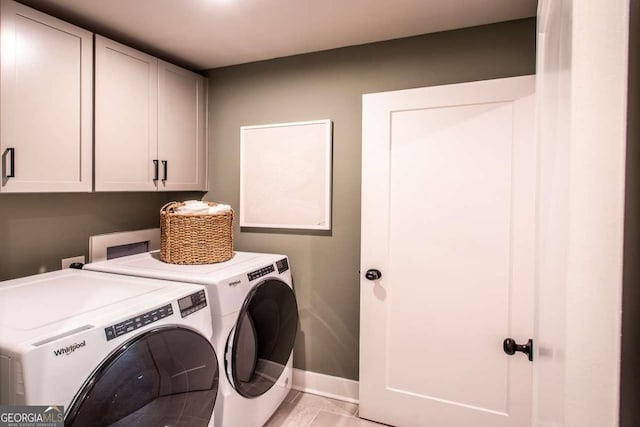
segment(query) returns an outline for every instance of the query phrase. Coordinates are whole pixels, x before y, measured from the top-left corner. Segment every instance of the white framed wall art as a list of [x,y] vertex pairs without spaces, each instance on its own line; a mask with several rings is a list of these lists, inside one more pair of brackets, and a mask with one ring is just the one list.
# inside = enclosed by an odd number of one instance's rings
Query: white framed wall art
[[331,120],[310,121],[241,127],[240,152],[240,227],[246,227],[322,230],[331,230],[332,127]]

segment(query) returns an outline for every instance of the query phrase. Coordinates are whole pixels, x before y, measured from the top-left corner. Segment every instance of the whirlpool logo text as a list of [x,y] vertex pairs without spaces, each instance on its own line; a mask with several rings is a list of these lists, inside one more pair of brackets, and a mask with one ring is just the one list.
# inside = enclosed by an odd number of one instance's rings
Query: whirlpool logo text
[[66,347],[61,348],[56,350],[54,350],[54,355],[57,356],[65,355],[69,355],[75,351],[76,349],[84,347],[86,345],[86,341],[83,340],[82,342],[78,343],[74,343]]

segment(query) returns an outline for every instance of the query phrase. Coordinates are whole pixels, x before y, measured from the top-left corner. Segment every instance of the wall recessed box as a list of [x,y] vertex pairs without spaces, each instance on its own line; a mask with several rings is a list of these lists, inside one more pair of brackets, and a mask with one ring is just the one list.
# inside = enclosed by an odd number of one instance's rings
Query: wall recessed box
[[160,229],[158,228],[140,230],[110,233],[98,235],[90,236],[89,241],[89,262],[95,262],[122,257],[123,256],[152,251],[160,249]]
[[332,154],[332,122],[328,120],[313,121],[241,127],[240,202],[240,226],[247,227],[294,229],[331,230],[331,176]]

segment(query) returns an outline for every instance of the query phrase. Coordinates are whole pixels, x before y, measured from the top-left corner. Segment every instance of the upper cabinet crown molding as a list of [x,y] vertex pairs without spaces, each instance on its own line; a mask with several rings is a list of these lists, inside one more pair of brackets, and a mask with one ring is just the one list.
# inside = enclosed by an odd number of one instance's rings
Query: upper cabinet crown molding
[[141,191],[206,190],[206,79],[199,75],[103,37],[96,35],[95,108],[95,145],[96,149],[95,172],[95,191]]
[[1,173],[0,192],[89,192],[92,188],[92,126],[93,38],[90,32],[9,0],[0,0],[0,37],[1,41],[0,64],[0,132]]

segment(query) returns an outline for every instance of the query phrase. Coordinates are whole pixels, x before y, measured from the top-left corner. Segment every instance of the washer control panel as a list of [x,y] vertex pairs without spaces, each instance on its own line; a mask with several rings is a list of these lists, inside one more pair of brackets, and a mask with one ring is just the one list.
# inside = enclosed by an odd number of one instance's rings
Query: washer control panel
[[207,302],[204,289],[200,291],[178,300],[178,304],[182,318],[186,317],[191,314],[207,306]]
[[267,266],[255,271],[248,273],[248,277],[249,281],[252,281],[264,276],[275,271],[273,264],[271,264]]
[[111,326],[105,328],[105,332],[107,341],[121,336],[166,317],[173,315],[173,309],[171,304],[166,305],[158,308],[123,321]]

